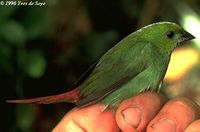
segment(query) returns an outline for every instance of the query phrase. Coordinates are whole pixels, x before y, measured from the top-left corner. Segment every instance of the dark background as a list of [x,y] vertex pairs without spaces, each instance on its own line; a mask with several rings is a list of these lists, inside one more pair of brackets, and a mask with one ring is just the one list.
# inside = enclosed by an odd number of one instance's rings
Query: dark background
[[[45,105],[13,104],[6,104],[5,99],[11,99],[37,97],[61,93],[73,88],[74,83],[87,68],[94,63],[110,48],[127,35],[139,28],[154,22],[165,21],[171,21],[183,25],[187,15],[192,16],[199,20],[198,16],[191,13],[186,9],[190,9],[198,15],[200,12],[199,8],[200,4],[200,0],[189,0],[181,1],[169,0],[48,0],[43,2],[47,5],[39,7],[35,5],[31,6],[3,5],[0,6],[0,86],[1,90],[0,94],[1,100],[0,118],[1,120],[1,131],[6,132],[43,132],[50,131],[58,122],[74,105],[65,103]],[[168,87],[164,91],[166,95],[170,97],[179,96],[186,96],[192,98],[198,102],[200,97],[199,92],[200,86],[199,82],[200,76],[199,72],[200,70],[198,62],[194,65],[190,65],[190,70],[184,70],[185,77],[177,75],[175,80],[172,77],[166,81],[164,87]],[[189,46],[181,47],[184,48],[191,47],[199,57],[198,42],[194,42]],[[184,64],[190,63],[186,59]],[[190,88],[189,92],[186,88]]]

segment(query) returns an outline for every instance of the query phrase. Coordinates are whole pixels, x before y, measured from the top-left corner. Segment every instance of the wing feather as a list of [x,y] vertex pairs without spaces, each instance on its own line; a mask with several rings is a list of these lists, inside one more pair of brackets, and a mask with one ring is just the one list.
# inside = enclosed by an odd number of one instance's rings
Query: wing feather
[[80,87],[81,87],[81,93],[80,100],[76,103],[78,107],[79,106],[84,106],[93,103],[95,103],[101,100],[111,93],[119,88],[123,85],[130,81],[133,78],[143,71],[147,66],[149,61],[145,59],[149,57],[147,57],[150,53],[151,48],[151,44],[146,42],[136,42],[136,44],[129,45],[124,47],[116,46],[107,52],[100,60],[97,64],[94,69],[89,76],[83,83]]

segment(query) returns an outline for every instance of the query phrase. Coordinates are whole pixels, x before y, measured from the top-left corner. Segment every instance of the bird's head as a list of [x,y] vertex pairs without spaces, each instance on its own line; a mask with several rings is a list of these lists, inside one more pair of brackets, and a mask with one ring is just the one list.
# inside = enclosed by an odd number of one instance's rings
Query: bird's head
[[149,42],[153,44],[160,49],[165,52],[169,54],[181,43],[188,40],[194,39],[195,37],[186,31],[178,25],[174,23],[168,22],[158,22],[160,23],[155,23],[142,28],[139,30],[141,38],[142,39]]

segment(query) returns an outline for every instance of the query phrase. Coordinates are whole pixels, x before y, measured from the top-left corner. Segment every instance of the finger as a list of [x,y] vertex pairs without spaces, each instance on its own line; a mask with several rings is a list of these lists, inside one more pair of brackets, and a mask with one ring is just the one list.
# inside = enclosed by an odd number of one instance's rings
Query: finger
[[148,126],[147,131],[150,132],[158,131],[161,132],[181,132],[185,130],[186,128],[190,123],[198,118],[199,107],[193,102],[190,100],[186,98],[178,98],[172,100],[167,103],[150,123]]
[[92,105],[84,108],[78,109],[74,109],[70,112],[64,116],[64,117],[57,125],[54,129],[53,132],[72,132],[70,131],[77,132],[100,132],[104,131],[109,132],[115,132],[119,131],[119,127],[118,129],[115,119],[114,112],[112,109],[109,109],[103,112],[102,111],[104,107],[103,105],[97,104],[96,105]]
[[196,132],[200,131],[200,119],[198,120],[197,120],[193,122],[189,125],[185,131],[186,132]]
[[162,95],[152,92],[145,92],[122,102],[118,109],[116,113],[116,120],[118,125],[122,131],[130,132],[139,131],[144,131],[148,124],[158,112],[166,100]]

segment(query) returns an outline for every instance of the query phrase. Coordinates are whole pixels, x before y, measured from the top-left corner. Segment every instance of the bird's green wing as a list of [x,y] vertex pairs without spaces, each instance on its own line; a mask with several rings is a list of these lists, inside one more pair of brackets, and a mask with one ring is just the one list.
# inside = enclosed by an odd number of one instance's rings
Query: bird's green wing
[[80,99],[77,103],[76,102],[77,106],[81,106],[89,104],[98,102],[99,101],[120,87],[128,82],[133,78],[143,71],[145,69],[146,69],[150,62],[148,58],[150,58],[152,47],[151,43],[145,42],[137,42],[130,44],[131,43],[126,43],[120,44],[120,43],[107,52],[100,60],[92,72],[89,76],[83,83],[80,87],[81,89],[81,94]]

